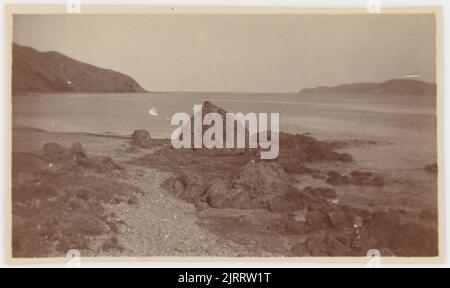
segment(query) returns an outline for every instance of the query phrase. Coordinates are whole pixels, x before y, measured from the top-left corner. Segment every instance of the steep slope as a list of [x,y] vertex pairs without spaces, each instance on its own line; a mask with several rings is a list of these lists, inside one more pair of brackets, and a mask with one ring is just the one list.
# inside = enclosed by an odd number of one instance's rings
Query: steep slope
[[13,44],[12,59],[13,57],[12,74],[12,90],[14,95],[31,92],[40,93],[67,92],[117,93],[130,92],[146,92],[135,80],[128,76],[121,73],[106,69],[100,68],[84,63],[77,61],[57,52],[41,52],[29,47]]

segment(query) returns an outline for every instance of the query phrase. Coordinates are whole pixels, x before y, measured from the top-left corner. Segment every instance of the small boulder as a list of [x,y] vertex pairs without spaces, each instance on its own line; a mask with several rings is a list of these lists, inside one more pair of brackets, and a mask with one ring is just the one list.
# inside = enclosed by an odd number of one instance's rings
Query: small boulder
[[306,222],[311,228],[316,229],[326,228],[325,218],[323,214],[321,212],[317,211],[310,211],[312,212],[307,212],[306,217],[305,215]]
[[189,186],[186,190],[186,192],[183,196],[185,199],[193,203],[200,201],[201,196],[205,193],[205,189],[203,186],[197,185],[191,185],[193,186]]
[[206,201],[211,207],[216,208],[225,208],[227,202],[228,190],[227,186],[223,180],[224,179],[218,178],[216,178],[211,181],[210,185],[207,189],[206,194]]
[[291,252],[293,256],[300,257],[306,257],[311,256],[308,250],[305,242],[299,242],[291,247]]
[[112,160],[110,157],[105,157],[104,159],[103,157],[102,164],[109,170],[125,170],[125,168],[121,165]]
[[151,137],[150,133],[146,130],[135,130],[132,135],[132,140],[131,144],[140,147],[145,147],[151,145],[152,138]]
[[62,154],[67,150],[64,148],[57,143],[49,142],[51,143],[46,143],[43,148],[45,154],[50,155],[58,155]]
[[327,180],[326,178],[327,183],[334,185],[341,185],[350,184],[351,181],[350,180],[348,176],[344,176],[335,171],[329,171],[327,174]]
[[327,214],[327,219],[331,227],[337,229],[343,228],[347,226],[350,226],[348,221],[347,216],[343,211],[339,209],[335,209]]
[[373,174],[369,172],[365,172],[354,170],[349,175],[351,179],[351,183],[358,186],[367,185],[369,184],[370,180],[373,176]]
[[185,189],[185,186],[181,180],[177,179],[176,178],[173,182],[172,187],[175,194],[175,195],[180,196],[182,195]]
[[73,144],[69,151],[69,154],[75,158],[86,158],[87,156],[86,152],[85,151],[80,143],[77,143]]
[[325,231],[321,230],[307,237],[305,244],[308,251],[311,256],[328,256],[328,249],[327,245],[325,241],[327,237],[327,233]]
[[207,203],[200,201],[196,202],[195,205],[196,209],[200,211],[207,210],[209,207]]

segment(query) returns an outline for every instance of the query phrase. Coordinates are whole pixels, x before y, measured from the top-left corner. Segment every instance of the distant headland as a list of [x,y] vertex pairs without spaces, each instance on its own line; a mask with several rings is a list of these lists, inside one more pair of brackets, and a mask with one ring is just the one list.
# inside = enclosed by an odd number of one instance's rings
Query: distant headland
[[300,93],[318,94],[335,93],[358,94],[403,94],[426,95],[436,95],[436,84],[424,82],[423,81],[408,79],[394,79],[379,83],[368,82],[362,83],[344,84],[330,87],[324,86],[313,88],[306,88],[300,91]]
[[101,68],[75,60],[57,52],[41,52],[33,48],[19,45],[13,43],[12,52],[12,89],[13,95],[21,95],[29,93],[62,93],[66,92],[89,93],[144,93],[147,91],[138,84],[134,79],[124,74],[107,69]]

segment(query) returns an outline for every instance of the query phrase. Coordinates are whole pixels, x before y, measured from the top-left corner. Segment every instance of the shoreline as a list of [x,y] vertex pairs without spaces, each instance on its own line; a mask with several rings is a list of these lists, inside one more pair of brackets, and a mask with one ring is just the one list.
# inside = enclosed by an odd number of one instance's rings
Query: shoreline
[[[377,228],[370,223],[375,216],[383,227],[391,216],[400,221],[394,225],[402,231],[417,221],[418,213],[424,214],[426,227],[433,227],[434,210],[412,211],[397,209],[382,210],[382,203],[360,208],[349,198],[346,205],[342,192],[354,190],[355,197],[362,193],[376,197],[380,190],[391,189],[391,179],[383,179],[376,173],[355,170],[355,165],[335,149],[349,152],[384,146],[374,142],[324,142],[306,135],[292,135],[283,133],[280,159],[273,161],[259,161],[254,153],[242,151],[208,151],[174,150],[163,144],[169,139],[144,138],[142,147],[134,145],[131,136],[89,133],[49,132],[35,128],[15,127],[13,131],[13,141],[22,145],[14,145],[13,161],[14,161],[13,187],[28,187],[29,176],[39,179],[43,176],[48,185],[77,191],[79,185],[92,192],[94,198],[87,198],[89,205],[102,205],[110,213],[106,216],[90,210],[83,213],[94,213],[93,236],[86,237],[88,247],[98,247],[96,254],[85,249],[84,254],[98,256],[111,255],[120,256],[167,256],[171,255],[188,256],[232,256],[242,255],[323,256],[333,254],[346,256],[362,254],[349,246],[342,246],[336,251],[327,250],[335,244],[337,234],[353,242],[351,234],[342,235],[341,229],[365,222],[363,226],[369,243],[376,240],[372,230]],[[65,151],[76,142],[80,142],[87,156],[85,162],[75,163],[62,154],[56,158],[41,151],[49,143],[56,143],[56,151]],[[97,181],[105,183],[113,194],[122,195],[116,204],[95,200]],[[201,241],[188,233],[183,244],[176,239],[168,241],[166,235],[176,236],[178,231],[183,231],[183,225],[203,236],[207,249],[197,246]],[[183,219],[188,222],[179,226],[179,215],[173,218],[163,215],[163,211],[181,211],[187,209]],[[69,179],[82,176],[75,186],[67,182],[62,186],[53,180],[55,176]],[[68,199],[68,203],[87,209],[83,195]],[[139,244],[146,236],[156,246],[154,250],[146,248],[146,244]],[[421,225],[416,226],[418,233],[435,235]],[[409,246],[410,251],[391,250],[387,253],[411,253],[416,248]],[[50,160],[51,171],[39,166]],[[168,228],[172,233],[158,232],[161,237],[151,236],[154,231],[166,231]],[[214,249],[218,242],[225,243],[228,248]],[[119,187],[128,187],[135,193],[129,194]],[[159,218],[172,219],[159,226]],[[108,227],[102,232],[96,230],[98,225]],[[323,243],[324,247],[311,246],[313,242]],[[266,191],[270,197],[260,195],[258,191]],[[290,203],[297,203],[298,207],[289,208]],[[147,225],[145,219],[154,219]],[[44,171],[52,174],[40,176]],[[57,197],[73,197],[63,194]],[[66,217],[65,212],[57,218]]]

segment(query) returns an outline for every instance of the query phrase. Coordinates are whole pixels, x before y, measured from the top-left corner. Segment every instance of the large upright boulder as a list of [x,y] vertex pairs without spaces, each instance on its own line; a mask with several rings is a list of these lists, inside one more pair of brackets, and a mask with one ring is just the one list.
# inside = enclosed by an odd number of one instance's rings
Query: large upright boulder
[[[223,139],[224,145],[225,145],[227,134],[232,128],[232,132],[234,135],[234,149],[231,150],[238,153],[243,153],[243,150],[249,150],[242,148],[237,150],[237,132],[241,130],[245,132],[245,140],[248,144],[250,135],[248,129],[244,126],[245,124],[238,121],[234,122],[232,127],[227,127],[227,122],[226,120],[228,112],[225,110],[208,101],[204,101],[202,105],[201,115],[195,115],[197,114],[192,115],[191,120],[191,139],[192,147],[194,144],[194,137],[195,131],[194,120],[196,117],[201,119],[203,124],[203,120],[206,115],[210,113],[215,113],[220,115],[222,119]],[[212,125],[202,125],[202,132],[201,130],[202,136]],[[229,149],[220,149],[223,150],[227,150]],[[230,153],[229,151],[226,153]]]

